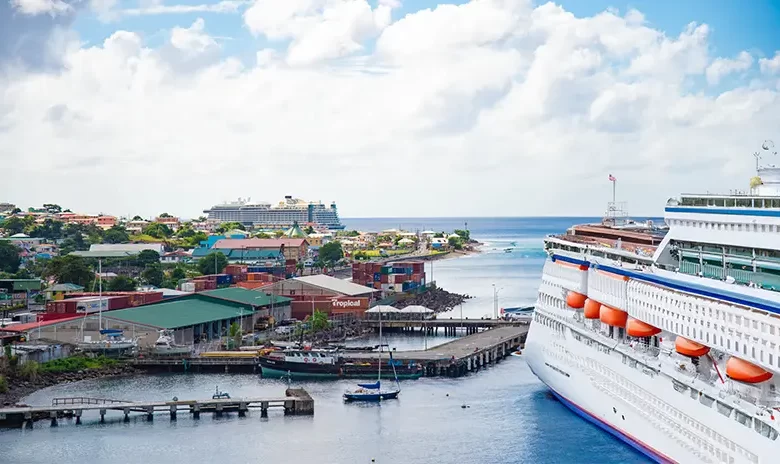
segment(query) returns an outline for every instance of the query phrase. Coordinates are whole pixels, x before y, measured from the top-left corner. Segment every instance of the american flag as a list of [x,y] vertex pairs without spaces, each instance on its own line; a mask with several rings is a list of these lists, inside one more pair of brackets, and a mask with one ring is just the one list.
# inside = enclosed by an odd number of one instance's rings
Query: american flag
[[617,179],[611,174],[609,174],[609,181],[614,182],[616,182]]

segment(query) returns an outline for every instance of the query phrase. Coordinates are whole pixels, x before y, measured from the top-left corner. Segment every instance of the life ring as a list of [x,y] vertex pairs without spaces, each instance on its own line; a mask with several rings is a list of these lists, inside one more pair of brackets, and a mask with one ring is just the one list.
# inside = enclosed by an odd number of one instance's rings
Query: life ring
[[308,358],[304,358],[304,362],[307,363],[309,362],[309,359]]

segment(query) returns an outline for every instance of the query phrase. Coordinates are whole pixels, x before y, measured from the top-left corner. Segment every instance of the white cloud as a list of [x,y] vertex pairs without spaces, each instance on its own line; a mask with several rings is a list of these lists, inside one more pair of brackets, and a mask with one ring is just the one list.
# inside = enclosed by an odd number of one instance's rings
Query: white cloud
[[[0,74],[0,145],[15,174],[0,185],[0,197],[25,206],[52,201],[83,211],[150,215],[166,210],[190,217],[219,201],[241,196],[273,201],[286,194],[338,202],[343,216],[425,216],[599,214],[611,194],[607,173],[621,178],[619,194],[636,214],[659,214],[667,198],[682,191],[744,188],[752,173],[751,151],[774,131],[780,115],[780,89],[771,77],[708,94],[690,87],[689,77],[704,78],[719,58],[710,54],[708,26],[692,25],[673,37],[652,28],[637,11],[622,16],[609,12],[581,19],[551,3],[535,7],[517,0],[482,0],[459,6],[441,6],[392,20],[389,3],[329,0],[289,0],[285,2],[255,2],[243,18],[249,30],[286,45],[281,49],[263,48],[251,66],[227,56],[202,20],[172,30],[168,43],[152,48],[134,31],[117,31],[100,45],[87,47],[66,35],[56,48],[67,66],[57,73],[13,71]],[[770,60],[763,60],[762,71],[771,71]],[[29,189],[29,179],[35,179],[40,188]]]
[[780,51],[777,51],[772,59],[763,58],[759,59],[759,64],[761,72],[768,74],[773,74],[780,73]]
[[72,7],[61,0],[10,0],[12,6],[18,11],[27,15],[33,15],[48,14],[52,16],[55,16],[67,13],[72,11]]
[[254,4],[244,12],[245,24],[254,35],[263,35],[271,40],[284,40],[291,39],[286,59],[289,64],[303,65],[315,63],[323,60],[347,56],[363,50],[363,42],[376,36],[391,23],[391,10],[398,6],[397,2],[381,1],[374,10],[366,0],[255,0]]
[[732,73],[749,70],[753,63],[753,58],[747,51],[742,51],[735,59],[721,58],[716,59],[706,68],[706,78],[711,85],[715,85],[719,83],[721,78]]
[[152,15],[173,14],[196,13],[237,13],[241,7],[248,4],[248,0],[222,0],[217,3],[192,5],[184,4],[167,5],[163,4],[161,0],[149,0],[142,4],[140,8],[132,9],[123,9],[116,12],[121,16],[133,16]]

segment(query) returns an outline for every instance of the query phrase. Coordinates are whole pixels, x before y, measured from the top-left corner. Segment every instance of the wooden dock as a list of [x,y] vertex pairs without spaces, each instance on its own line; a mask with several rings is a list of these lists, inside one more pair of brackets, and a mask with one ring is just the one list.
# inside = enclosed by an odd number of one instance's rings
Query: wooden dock
[[182,400],[137,402],[111,399],[80,397],[64,398],[55,398],[50,406],[12,407],[0,409],[0,426],[22,425],[30,428],[35,420],[50,419],[52,426],[56,426],[58,419],[75,416],[76,424],[80,424],[82,415],[86,412],[98,412],[101,422],[105,422],[105,416],[108,411],[118,411],[124,413],[124,420],[128,421],[131,413],[140,413],[147,416],[148,420],[153,420],[155,413],[165,412],[170,415],[171,420],[176,420],[178,413],[190,414],[197,420],[201,413],[213,413],[218,415],[229,412],[237,412],[239,416],[244,416],[251,409],[259,409],[262,417],[267,417],[269,409],[283,409],[286,415],[314,415],[314,401],[305,389],[287,389],[284,397],[256,398],[231,398],[196,400]]

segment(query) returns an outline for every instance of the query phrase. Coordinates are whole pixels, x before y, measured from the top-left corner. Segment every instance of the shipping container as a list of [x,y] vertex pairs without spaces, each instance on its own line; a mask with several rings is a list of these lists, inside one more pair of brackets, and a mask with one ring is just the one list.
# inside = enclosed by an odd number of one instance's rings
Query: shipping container
[[386,266],[382,266],[380,270],[380,273],[384,274],[388,274],[392,273],[392,267]]
[[130,307],[130,300],[129,296],[125,295],[126,296],[118,296],[110,297],[108,301],[108,309],[111,310],[120,309],[124,309]]
[[226,274],[219,274],[215,276],[216,278],[217,285],[229,285],[232,283],[231,276],[232,275]]
[[196,283],[189,281],[191,282],[185,282],[180,285],[180,290],[184,292],[194,293],[196,291],[195,284]]

